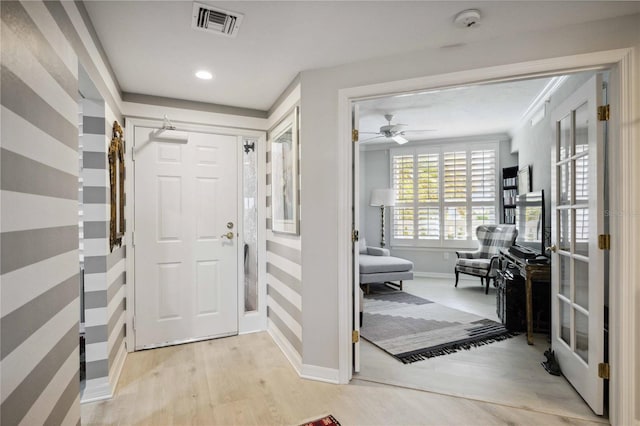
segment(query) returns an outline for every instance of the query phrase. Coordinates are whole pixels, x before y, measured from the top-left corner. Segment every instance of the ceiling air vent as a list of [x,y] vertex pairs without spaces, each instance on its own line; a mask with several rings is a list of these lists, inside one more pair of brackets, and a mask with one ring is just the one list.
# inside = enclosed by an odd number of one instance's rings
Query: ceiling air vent
[[229,37],[236,37],[238,31],[243,18],[242,14],[222,9],[199,3],[193,3],[193,11],[192,28]]

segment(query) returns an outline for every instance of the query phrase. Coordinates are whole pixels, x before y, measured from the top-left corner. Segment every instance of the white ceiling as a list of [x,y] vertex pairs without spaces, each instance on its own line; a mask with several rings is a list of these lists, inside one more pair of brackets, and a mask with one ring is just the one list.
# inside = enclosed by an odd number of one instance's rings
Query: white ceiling
[[[386,138],[370,134],[377,132],[382,125],[387,125],[384,114],[393,114],[393,124],[406,124],[404,137],[410,141],[508,133],[521,123],[524,115],[538,96],[552,79],[550,77],[537,79],[480,85],[414,94],[407,94],[359,102],[361,142],[370,145],[393,142]],[[427,129],[431,131],[418,132]]]
[[[262,1],[206,2],[245,15],[237,38],[227,38],[193,30],[191,26],[192,1],[84,1],[86,7],[123,91],[234,106],[267,110],[300,71],[336,65],[395,54],[504,37],[523,32],[544,30],[579,23],[640,12],[640,2],[526,1],[464,2],[452,1]],[[457,12],[471,7],[480,9],[483,19],[477,27],[466,29],[456,28],[451,22]],[[201,81],[194,78],[194,71],[202,68],[209,69],[217,76],[214,81]]]

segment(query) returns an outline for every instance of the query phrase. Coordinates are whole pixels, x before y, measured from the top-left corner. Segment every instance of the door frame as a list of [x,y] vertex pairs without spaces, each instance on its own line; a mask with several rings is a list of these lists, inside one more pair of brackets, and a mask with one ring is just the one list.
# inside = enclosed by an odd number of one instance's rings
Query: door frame
[[[135,331],[134,326],[135,304],[135,248],[133,244],[135,197],[135,165],[133,147],[135,127],[161,128],[163,124],[162,119],[126,117],[125,128],[125,170],[127,170],[125,182],[125,193],[129,202],[125,204],[125,219],[127,224],[123,244],[126,248],[126,297],[128,309],[126,311],[126,352],[135,352]],[[244,226],[243,215],[244,210],[243,195],[243,139],[248,137],[257,139],[256,150],[258,180],[257,199],[262,201],[266,195],[266,165],[263,160],[266,154],[266,132],[257,130],[189,123],[174,120],[172,124],[181,131],[233,136],[237,137],[238,211],[238,234],[243,235]],[[241,262],[237,261],[238,280],[238,334],[242,334],[266,330],[267,321],[266,312],[266,270],[263,262],[258,262],[258,310],[250,313],[244,313],[244,269]],[[266,231],[258,226],[258,259],[266,259]],[[258,223],[266,223],[266,204],[258,202]],[[243,253],[242,244],[237,244],[238,260],[242,259]]]
[[394,94],[473,84],[495,82],[588,70],[611,69],[611,92],[614,96],[611,108],[609,165],[611,170],[609,200],[610,232],[612,236],[610,255],[610,282],[623,284],[619,286],[610,285],[609,302],[609,362],[611,369],[609,413],[612,424],[635,424],[635,384],[636,369],[634,356],[636,344],[635,305],[634,295],[640,291],[640,267],[633,255],[640,252],[640,242],[635,237],[640,230],[634,218],[640,211],[640,195],[634,193],[633,182],[640,182],[640,168],[634,165],[640,164],[640,149],[633,147],[638,132],[632,123],[635,116],[634,94],[637,89],[634,84],[634,49],[626,48],[448,73],[343,89],[338,90],[338,157],[340,162],[338,170],[338,296],[339,383],[348,383],[352,377],[351,310],[353,303],[351,291],[352,261],[351,248],[352,176],[351,129],[351,104],[355,101]]

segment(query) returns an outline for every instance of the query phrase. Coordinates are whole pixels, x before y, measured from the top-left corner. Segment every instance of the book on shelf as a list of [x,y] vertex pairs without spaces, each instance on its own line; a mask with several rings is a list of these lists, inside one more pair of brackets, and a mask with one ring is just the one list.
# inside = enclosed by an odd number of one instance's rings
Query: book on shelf
[[517,177],[513,177],[511,178],[504,178],[503,181],[503,185],[504,187],[517,186]]
[[518,194],[516,189],[506,189],[508,190],[503,190],[503,202],[504,206],[510,206],[515,205],[516,201],[516,198]]
[[505,209],[504,212],[504,223],[508,224],[512,224],[515,223],[515,209]]

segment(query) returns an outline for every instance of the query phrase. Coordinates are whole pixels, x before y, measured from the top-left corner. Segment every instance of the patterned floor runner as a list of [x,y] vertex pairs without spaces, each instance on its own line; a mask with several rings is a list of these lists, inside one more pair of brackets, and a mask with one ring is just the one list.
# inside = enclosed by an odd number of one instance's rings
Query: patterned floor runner
[[510,332],[500,323],[473,314],[448,307],[404,292],[383,290],[377,293],[372,286],[372,294],[365,295],[363,324],[361,328],[361,336],[372,343],[406,364],[437,356],[444,355],[510,338],[517,334]]

